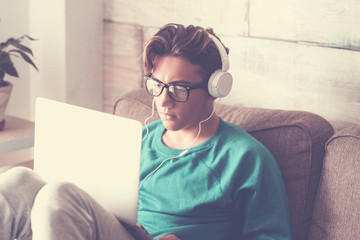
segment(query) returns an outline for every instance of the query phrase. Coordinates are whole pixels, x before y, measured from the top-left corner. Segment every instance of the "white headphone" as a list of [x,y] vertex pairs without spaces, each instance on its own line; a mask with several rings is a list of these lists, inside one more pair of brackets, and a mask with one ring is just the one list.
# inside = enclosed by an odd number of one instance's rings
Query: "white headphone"
[[232,87],[232,84],[233,80],[232,75],[228,72],[229,68],[229,61],[227,53],[224,47],[220,41],[214,36],[211,34],[209,34],[210,38],[212,39],[216,46],[220,55],[222,64],[222,68],[215,71],[210,77],[208,83],[208,90],[211,96],[215,97],[216,98],[220,98],[224,97],[228,95]]

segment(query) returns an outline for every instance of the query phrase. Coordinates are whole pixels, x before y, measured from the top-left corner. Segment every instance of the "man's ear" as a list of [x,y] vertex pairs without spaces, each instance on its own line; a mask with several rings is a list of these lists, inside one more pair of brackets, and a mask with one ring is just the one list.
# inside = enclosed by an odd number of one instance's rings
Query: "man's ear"
[[207,92],[208,99],[214,102],[217,98],[213,97],[208,91],[206,88]]

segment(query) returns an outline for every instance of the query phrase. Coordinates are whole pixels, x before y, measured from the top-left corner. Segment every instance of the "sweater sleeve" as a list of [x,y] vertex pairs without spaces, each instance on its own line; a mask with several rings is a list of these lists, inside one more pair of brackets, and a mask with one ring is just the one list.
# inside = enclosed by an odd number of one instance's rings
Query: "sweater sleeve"
[[242,240],[247,240],[273,239],[279,240],[292,239],[291,224],[287,195],[282,176],[276,161],[271,153],[266,148],[261,148],[246,154],[246,159],[242,167],[240,180],[241,186],[238,186],[238,190],[235,197],[235,205],[243,226]]

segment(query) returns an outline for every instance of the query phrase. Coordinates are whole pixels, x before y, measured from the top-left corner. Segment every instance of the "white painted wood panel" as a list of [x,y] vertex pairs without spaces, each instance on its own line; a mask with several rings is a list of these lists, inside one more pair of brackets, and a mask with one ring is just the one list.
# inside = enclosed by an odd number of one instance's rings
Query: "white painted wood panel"
[[[159,27],[168,22],[212,26],[230,49],[231,72],[233,73],[235,81],[233,90],[229,97],[222,100],[223,103],[245,105],[255,107],[301,110],[314,112],[332,121],[341,122],[360,123],[360,59],[359,38],[360,21],[357,17],[360,5],[354,0],[347,0],[343,2],[331,2],[327,0],[312,1],[276,0],[270,2],[262,0],[244,1],[227,0],[217,4],[213,1],[159,1],[153,0],[145,1],[105,0],[105,9],[106,41],[113,41],[106,54],[107,59],[117,63],[106,63],[104,72],[106,77],[105,90],[106,105],[112,106],[112,99],[142,85],[142,68],[141,57],[136,61],[128,61],[124,53],[133,56],[141,55],[144,41],[155,33]],[[133,79],[133,84],[125,87],[117,85],[124,81],[115,79]],[[124,35],[120,41],[109,40]],[[128,63],[128,67],[119,65]],[[138,66],[129,67],[130,63]],[[248,36],[248,26],[250,26],[250,31]]]
[[137,88],[141,87],[142,79],[142,49],[143,35],[141,27],[127,24],[118,24],[109,22],[105,22],[104,27],[104,68],[103,72],[104,84],[104,110],[107,112],[112,112],[112,108],[116,100],[125,93]]
[[159,29],[159,27],[144,27],[143,30],[144,30],[143,33],[144,43],[155,34],[156,34],[156,33]]
[[180,23],[187,25],[191,24],[206,27],[212,27],[216,32],[220,32],[226,34],[247,35],[248,29],[248,8],[249,0],[228,0],[224,1],[214,0],[181,0],[183,1],[171,0],[164,1],[162,0],[134,0],[130,1],[126,0],[105,0],[105,19],[121,23],[126,23],[147,26],[159,27],[169,22]]
[[354,0],[339,1],[333,0],[301,1],[297,0],[251,0],[249,19],[250,29],[250,36],[297,41],[304,41],[329,46],[360,50],[360,0]]
[[36,97],[43,97],[65,102],[80,106],[97,110],[102,110],[103,92],[103,81],[102,77],[103,65],[102,59],[103,53],[103,46],[102,41],[103,37],[103,6],[102,2],[96,1],[79,0],[73,1],[58,1],[52,2],[45,0],[31,0],[29,8],[30,15],[29,20],[30,31],[29,34],[40,40],[33,43],[32,49],[35,54],[35,61],[40,72],[31,71],[30,76],[31,80],[29,106],[30,104],[31,115],[30,119],[34,120],[35,104]]
[[311,111],[333,121],[344,121],[360,124],[360,67],[360,52],[303,45],[278,41],[256,39],[237,37],[223,37],[223,41],[230,47],[230,70],[234,76],[234,87],[232,93],[223,102],[231,104],[243,104],[249,106],[271,108],[300,110]]

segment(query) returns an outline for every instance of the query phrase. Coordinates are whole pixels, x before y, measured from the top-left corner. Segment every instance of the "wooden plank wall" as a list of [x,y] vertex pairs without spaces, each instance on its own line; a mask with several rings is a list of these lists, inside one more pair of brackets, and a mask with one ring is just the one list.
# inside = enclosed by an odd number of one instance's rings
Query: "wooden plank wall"
[[232,93],[221,101],[225,103],[257,107],[302,110],[314,112],[336,123],[335,127],[341,127],[350,123],[360,123],[360,19],[357,15],[360,11],[360,2],[356,0],[337,1],[333,0],[322,0],[316,1],[274,0],[270,2],[266,0],[191,0],[175,1],[149,0],[145,1],[139,0],[128,1],[124,0],[105,0],[104,35],[104,111],[111,112],[115,100],[125,93],[142,85],[142,74],[141,57],[144,40],[156,32],[157,28],[169,22],[198,25],[206,27],[212,27],[230,49],[230,70],[234,76],[234,85]]

